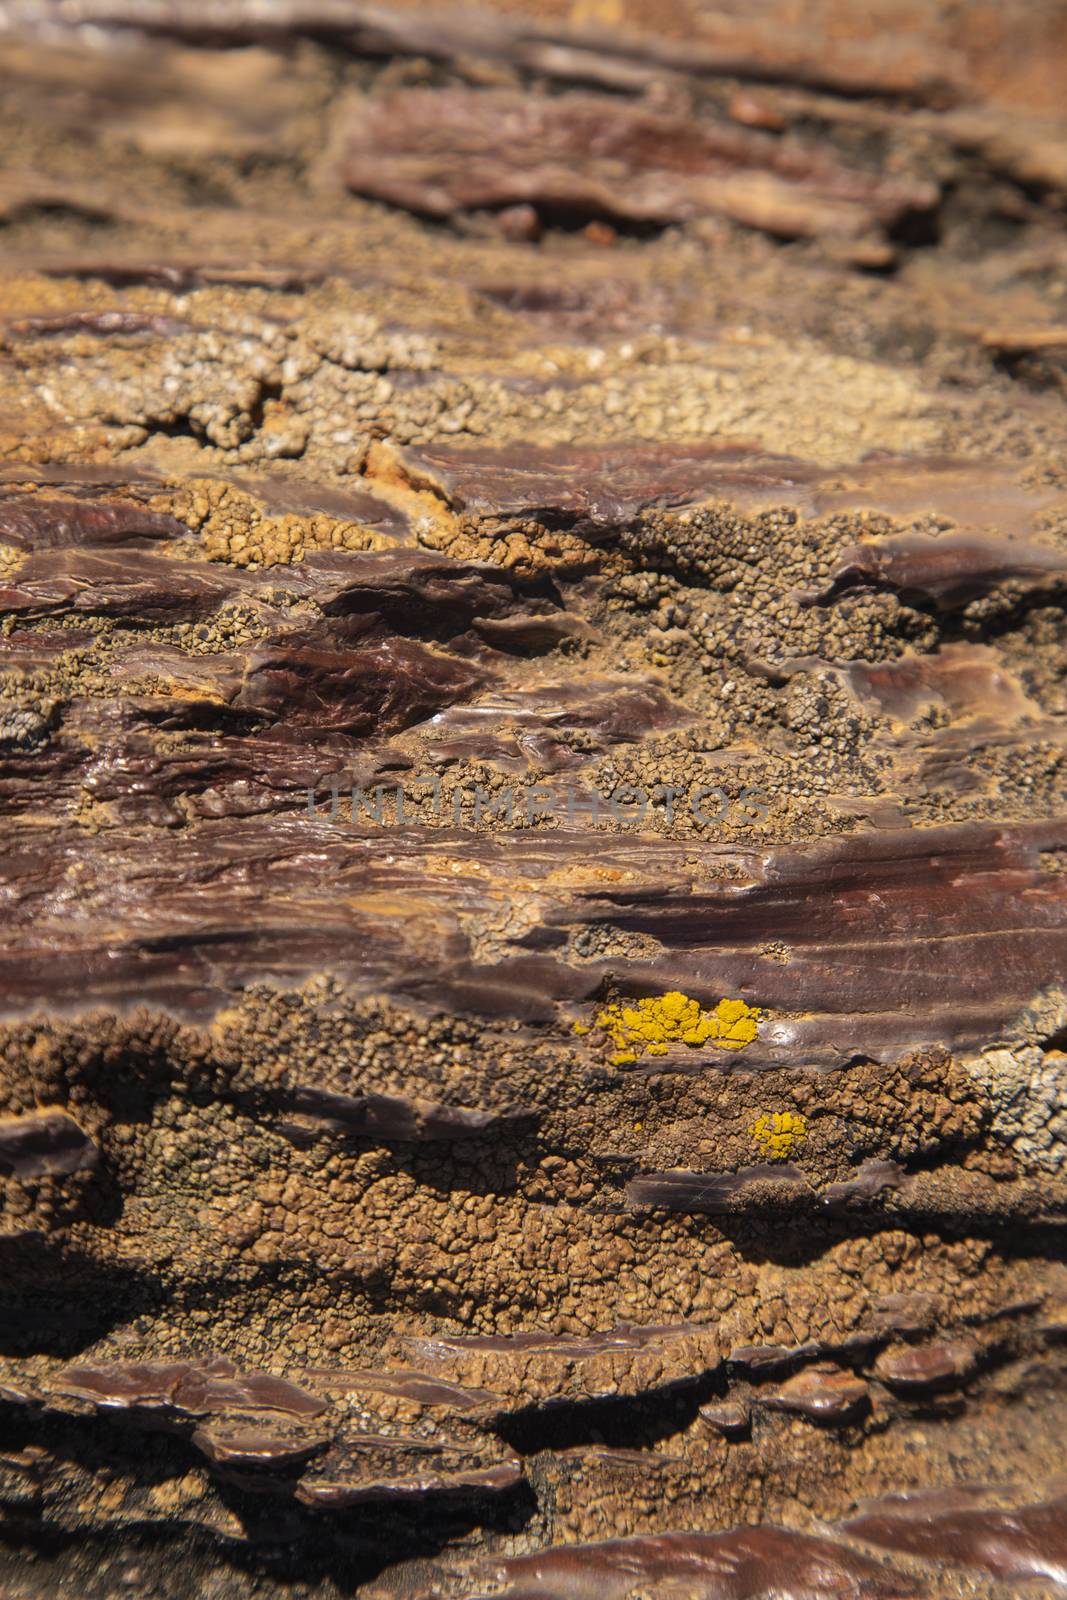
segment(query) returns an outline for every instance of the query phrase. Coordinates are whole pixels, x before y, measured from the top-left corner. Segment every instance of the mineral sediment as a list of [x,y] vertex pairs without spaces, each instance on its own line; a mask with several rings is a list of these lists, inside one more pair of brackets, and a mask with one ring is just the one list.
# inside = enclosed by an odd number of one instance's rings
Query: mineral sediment
[[368,1595],[369,1600],[990,1600],[1067,1588],[1067,568],[1065,18],[1049,4],[860,7],[516,0],[481,11],[353,0],[10,0],[0,13],[0,1142],[0,1589],[14,1600]]

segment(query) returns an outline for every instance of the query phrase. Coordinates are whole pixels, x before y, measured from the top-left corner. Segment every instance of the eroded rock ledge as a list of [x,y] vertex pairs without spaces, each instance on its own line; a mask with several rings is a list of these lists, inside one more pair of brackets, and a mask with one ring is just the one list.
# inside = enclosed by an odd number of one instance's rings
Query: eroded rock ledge
[[66,0],[3,9],[0,321],[0,1587],[8,1596],[582,1600],[986,1600],[1066,1588],[1067,768],[1063,25],[1054,7],[890,6],[876,32],[854,7],[691,9],[524,1],[490,13],[421,5]]

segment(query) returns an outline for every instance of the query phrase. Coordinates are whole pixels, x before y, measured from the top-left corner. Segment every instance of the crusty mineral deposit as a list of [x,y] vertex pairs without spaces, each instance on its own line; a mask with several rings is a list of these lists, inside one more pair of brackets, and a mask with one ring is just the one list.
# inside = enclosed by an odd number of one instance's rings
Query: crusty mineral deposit
[[23,1600],[1007,1600],[1067,1589],[1067,20],[1062,0],[811,0],[500,0],[480,12],[422,0],[7,0],[0,27],[0,1593]]

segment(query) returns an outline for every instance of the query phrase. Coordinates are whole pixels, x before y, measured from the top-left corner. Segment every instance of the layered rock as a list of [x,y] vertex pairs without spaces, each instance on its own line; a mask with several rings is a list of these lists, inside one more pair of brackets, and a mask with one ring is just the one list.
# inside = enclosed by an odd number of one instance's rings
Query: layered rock
[[57,1594],[587,1597],[974,1596],[1063,1583],[1067,1009],[1063,399],[1062,44],[1048,9],[890,8],[878,37],[846,7],[747,12],[521,2],[488,15],[407,5],[66,3],[6,8],[0,344],[0,1587],[20,1600]]

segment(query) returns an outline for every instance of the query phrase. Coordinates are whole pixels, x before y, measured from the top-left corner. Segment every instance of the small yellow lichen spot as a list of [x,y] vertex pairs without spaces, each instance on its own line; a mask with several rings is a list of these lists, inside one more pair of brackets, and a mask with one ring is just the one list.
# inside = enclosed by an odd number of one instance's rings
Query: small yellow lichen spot
[[751,1126],[749,1130],[761,1154],[770,1160],[782,1160],[789,1156],[797,1145],[805,1141],[807,1125],[806,1120],[799,1112],[786,1111],[769,1114],[761,1114]]
[[740,1049],[757,1038],[760,1012],[741,1000],[722,999],[713,1011],[703,1011],[697,1001],[678,991],[671,991],[660,997],[651,997],[628,1003],[610,1004],[602,1007],[595,1020],[596,1026],[607,1034],[616,1052],[611,1059],[617,1065],[628,1064],[642,1054],[663,1055],[676,1043],[698,1048],[709,1041],[728,1049]]
[[576,1020],[573,1025],[573,1031],[575,1035],[583,1036],[588,1034],[591,1030],[589,1025]]

